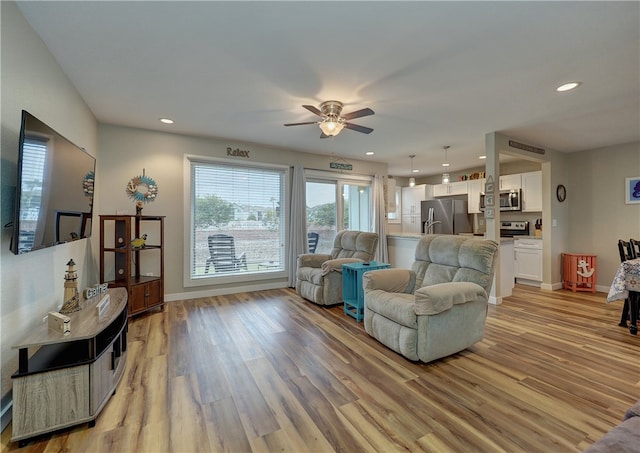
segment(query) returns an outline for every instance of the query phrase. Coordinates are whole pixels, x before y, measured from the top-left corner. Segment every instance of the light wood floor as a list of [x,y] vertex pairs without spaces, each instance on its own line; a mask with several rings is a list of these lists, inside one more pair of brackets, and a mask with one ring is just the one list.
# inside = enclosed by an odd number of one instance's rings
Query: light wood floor
[[[292,290],[274,290],[168,303],[164,311],[136,318],[130,322],[128,360],[125,377],[93,428],[84,425],[33,441],[20,452],[249,452],[256,451],[373,452],[422,451],[443,452],[581,452],[621,420],[625,410],[640,398],[640,339],[617,325],[622,303],[605,304],[605,294],[546,292],[519,285],[501,306],[490,306],[485,339],[466,351],[431,364],[413,364],[379,344],[364,332],[362,324],[343,314],[341,307],[326,309],[301,300]],[[2,433],[2,452],[17,450],[8,428]]]

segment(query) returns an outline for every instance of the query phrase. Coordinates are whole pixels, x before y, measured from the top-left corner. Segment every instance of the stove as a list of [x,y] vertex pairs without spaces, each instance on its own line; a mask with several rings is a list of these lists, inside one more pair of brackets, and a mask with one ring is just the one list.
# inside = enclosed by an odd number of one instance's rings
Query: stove
[[529,221],[502,221],[500,229],[500,236],[504,237],[529,236]]

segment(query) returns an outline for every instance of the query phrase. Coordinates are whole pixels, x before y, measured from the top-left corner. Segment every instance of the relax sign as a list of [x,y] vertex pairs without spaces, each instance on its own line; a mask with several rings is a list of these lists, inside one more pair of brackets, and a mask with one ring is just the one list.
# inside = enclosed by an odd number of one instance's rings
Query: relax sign
[[227,156],[240,157],[250,158],[249,157],[249,150],[241,150],[237,148],[235,149],[230,148],[232,147],[228,147],[227,150]]

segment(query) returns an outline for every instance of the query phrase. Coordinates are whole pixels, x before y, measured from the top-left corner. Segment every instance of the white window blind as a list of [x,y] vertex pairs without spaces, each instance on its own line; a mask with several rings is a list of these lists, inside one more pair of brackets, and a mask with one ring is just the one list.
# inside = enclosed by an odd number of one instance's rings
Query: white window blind
[[258,166],[249,166],[215,162],[195,162],[191,163],[191,206],[192,214],[190,275],[192,279],[246,275],[284,270],[284,207],[285,170]]
[[40,210],[42,193],[44,182],[44,172],[46,160],[47,148],[47,140],[36,137],[27,137],[24,142],[22,156],[22,167],[21,196],[20,200],[22,211],[29,218],[37,219]]
[[20,230],[18,238],[18,250],[30,250],[34,247],[35,236],[40,210],[41,210],[43,189],[45,182],[45,174],[48,139],[37,137],[25,137],[22,153],[21,170],[22,177],[20,189]]

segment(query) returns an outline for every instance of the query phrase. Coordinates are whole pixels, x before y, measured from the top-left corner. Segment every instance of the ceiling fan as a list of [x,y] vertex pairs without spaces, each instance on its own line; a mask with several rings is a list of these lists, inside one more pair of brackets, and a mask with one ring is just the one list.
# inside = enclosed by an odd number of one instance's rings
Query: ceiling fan
[[322,132],[320,138],[325,138],[337,135],[343,128],[345,128],[367,134],[371,133],[374,129],[347,122],[352,119],[372,115],[376,112],[369,108],[361,109],[347,114],[341,115],[343,105],[340,101],[331,100],[321,103],[319,109],[311,105],[303,105],[303,107],[316,115],[320,116],[323,120],[319,121],[283,124],[286,126],[290,126],[314,124],[318,124]]

